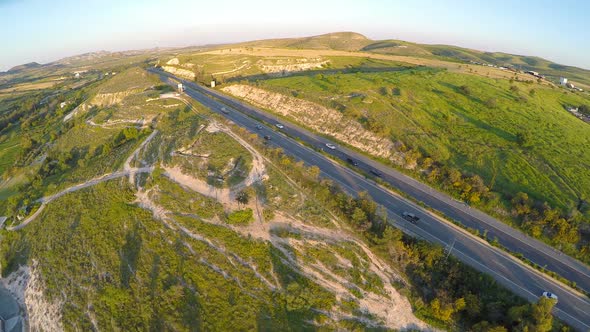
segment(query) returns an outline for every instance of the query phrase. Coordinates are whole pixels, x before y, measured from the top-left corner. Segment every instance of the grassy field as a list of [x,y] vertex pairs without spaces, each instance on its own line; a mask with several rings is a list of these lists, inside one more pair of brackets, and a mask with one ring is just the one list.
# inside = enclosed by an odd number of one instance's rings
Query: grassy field
[[184,171],[198,178],[207,180],[207,182],[217,185],[229,186],[241,182],[248,173],[251,167],[252,159],[251,155],[247,150],[225,133],[221,132],[210,133],[202,131],[191,145],[190,149],[184,151],[180,154],[172,158],[172,164],[177,164],[181,166]]
[[[149,135],[153,138],[130,163],[131,167],[155,166],[153,173],[137,175],[133,186],[124,176],[64,195],[48,203],[38,218],[19,231],[0,230],[0,261],[4,275],[15,270],[19,264],[36,264],[47,303],[63,303],[59,310],[65,330],[227,330],[352,330],[381,329],[380,321],[395,327],[401,316],[419,324],[412,311],[435,326],[452,330],[464,324],[470,327],[483,320],[495,326],[530,325],[535,321],[526,313],[533,308],[474,271],[445,256],[442,249],[402,237],[401,231],[385,227],[384,213],[366,197],[355,201],[317,177],[319,170],[302,165],[263,143],[262,139],[216,117],[197,104],[187,107],[178,99],[155,99],[162,89],[152,88],[153,78],[137,68],[63,99],[73,102],[64,110],[57,107],[59,100],[52,100],[40,110],[26,104],[27,115],[16,128],[20,136],[3,131],[0,153],[10,154],[11,145],[27,133],[33,140],[21,143],[29,146],[11,171],[27,185],[0,190],[0,195],[14,194],[16,200],[0,201],[0,215],[9,215],[11,224],[32,200],[118,169]],[[163,167],[182,165],[199,178],[225,175],[229,186],[241,181],[248,170],[255,166],[264,176],[241,190],[250,197],[235,208],[237,196],[223,202],[164,173]],[[376,74],[402,75],[411,69],[378,60],[334,58],[331,65],[353,71],[360,69]],[[89,107],[64,123],[64,114],[99,94],[119,94],[116,101],[103,106]],[[494,303],[499,317],[465,310],[465,306]],[[369,80],[364,74],[337,74],[361,80],[342,81],[351,86]],[[516,306],[527,312],[505,320],[507,311]],[[120,120],[153,119],[141,127]],[[324,80],[332,68],[324,68],[324,73],[314,73],[311,79]],[[473,297],[483,282],[487,286],[483,297]],[[346,94],[360,106],[365,105],[358,94]],[[320,82],[317,86],[329,91],[330,84]],[[410,295],[413,311],[405,298]],[[301,89],[301,95],[314,91]],[[218,123],[209,127],[213,117]],[[392,319],[391,307],[397,311]]]
[[[398,40],[372,40],[360,34],[352,32],[337,32],[316,36],[297,38],[275,39],[255,41],[219,47],[227,51],[230,46],[232,50],[243,48],[253,52],[257,47],[259,52],[269,48],[314,51],[318,54],[327,51],[364,52],[376,55],[384,55],[405,57],[407,62],[452,69],[448,62],[463,63],[472,61],[499,66],[507,66],[521,71],[531,70],[539,72],[554,82],[558,81],[560,76],[567,77],[578,85],[582,83],[586,88],[590,86],[590,71],[580,68],[558,64],[536,56],[517,55],[499,52],[486,52],[449,45],[435,45],[421,44]],[[482,72],[485,77],[489,67],[475,66],[463,66],[469,72]],[[497,70],[492,70],[493,75],[498,75]],[[420,58],[424,62],[418,63]],[[403,58],[397,59],[404,62]]]
[[[416,148],[436,160],[482,176],[493,190],[509,193],[527,192],[532,196],[564,208],[575,206],[581,197],[590,197],[590,175],[586,171],[590,165],[590,132],[587,125],[566,112],[563,105],[576,105],[590,102],[580,96],[544,86],[490,79],[433,70],[418,72],[409,70],[402,72],[342,74],[335,77],[300,76],[259,81],[260,87],[284,93],[293,91],[301,98],[321,102],[330,99],[346,106],[344,113],[363,121],[373,119],[384,125],[383,134]],[[531,148],[524,148],[517,143],[518,132],[530,132],[532,139]],[[465,85],[472,91],[467,97],[458,88]]]
[[20,151],[20,141],[18,136],[14,135],[14,136],[7,133],[5,137],[2,138],[6,140],[0,142],[0,174],[3,174],[6,170],[12,166],[17,156]]
[[133,67],[111,77],[97,89],[97,93],[113,93],[132,90],[143,90],[160,83],[157,76],[153,75],[138,67]]

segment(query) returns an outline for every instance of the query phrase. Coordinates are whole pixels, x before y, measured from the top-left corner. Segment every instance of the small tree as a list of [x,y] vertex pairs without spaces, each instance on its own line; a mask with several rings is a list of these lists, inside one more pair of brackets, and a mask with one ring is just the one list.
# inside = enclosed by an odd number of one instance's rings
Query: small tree
[[578,108],[578,112],[579,112],[585,115],[590,116],[590,106],[586,105],[580,105]]
[[489,98],[486,102],[486,106],[489,108],[496,108],[497,106],[497,99],[495,98]]
[[533,322],[533,327],[529,330],[534,331],[544,332],[547,331],[551,331],[553,322],[552,309],[555,304],[555,300],[549,299],[542,296],[537,303],[532,306],[531,314]]
[[239,192],[238,193],[235,198],[239,205],[244,205],[248,204],[250,197],[249,191],[243,190]]
[[532,134],[528,131],[520,131],[522,132],[518,132],[516,136],[517,142],[520,146],[525,147],[530,147],[532,144]]
[[462,85],[459,89],[460,93],[465,94],[463,95],[470,96],[472,93],[471,89],[470,87],[466,85]]
[[353,213],[351,217],[351,219],[355,225],[360,226],[362,226],[366,224],[367,220],[367,216],[365,212],[360,208],[356,207],[358,208],[355,208]]

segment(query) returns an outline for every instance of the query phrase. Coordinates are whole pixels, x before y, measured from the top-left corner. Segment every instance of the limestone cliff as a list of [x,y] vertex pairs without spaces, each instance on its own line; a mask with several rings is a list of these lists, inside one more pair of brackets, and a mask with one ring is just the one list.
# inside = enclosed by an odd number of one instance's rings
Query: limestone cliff
[[232,85],[221,89],[224,91],[260,107],[272,110],[322,134],[331,136],[336,139],[375,156],[390,159],[394,156],[394,144],[389,140],[379,136],[365,129],[361,124],[354,120],[346,118],[338,111],[307,101],[277,93],[271,92],[258,88],[246,85]]

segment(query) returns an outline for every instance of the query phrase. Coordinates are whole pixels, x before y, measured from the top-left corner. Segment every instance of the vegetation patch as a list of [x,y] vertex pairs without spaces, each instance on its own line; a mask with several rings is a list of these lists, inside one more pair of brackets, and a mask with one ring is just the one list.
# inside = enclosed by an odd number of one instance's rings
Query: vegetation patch
[[227,221],[229,224],[236,225],[246,225],[252,222],[253,220],[253,213],[252,209],[248,208],[247,209],[234,211],[228,214],[227,217]]

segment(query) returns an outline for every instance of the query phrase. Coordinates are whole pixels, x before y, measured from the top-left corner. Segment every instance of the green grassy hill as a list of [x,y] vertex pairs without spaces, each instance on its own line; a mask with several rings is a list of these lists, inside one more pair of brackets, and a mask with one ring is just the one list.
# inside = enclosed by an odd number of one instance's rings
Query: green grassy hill
[[[590,101],[578,95],[565,93],[560,89],[554,89],[521,83],[512,83],[519,92],[510,91],[511,82],[443,72],[406,70],[402,72],[345,74],[320,78],[312,76],[303,76],[265,80],[259,82],[263,87],[278,91],[289,89],[302,98],[316,100],[329,97],[346,108],[343,113],[358,117],[359,121],[378,121],[383,128],[383,134],[417,148],[436,160],[480,174],[488,181],[494,180],[493,188],[508,192],[527,191],[535,197],[562,207],[572,206],[581,197],[590,197],[590,178],[584,170],[590,163],[589,155],[585,153],[590,147],[590,132],[587,124],[570,115],[563,105],[579,105]],[[532,138],[531,148],[524,149],[517,144],[517,134],[522,131],[530,131]],[[459,91],[459,86],[470,86],[471,94],[466,96]],[[399,95],[391,93],[392,89],[399,89]],[[362,93],[363,97],[349,97]]]
[[571,81],[581,83],[590,87],[590,70],[558,64],[540,57],[516,55],[498,52],[485,52],[456,46],[444,45],[435,45],[421,44],[398,40],[386,40],[374,41],[360,34],[352,32],[336,32],[317,36],[298,38],[277,39],[263,40],[237,44],[235,46],[286,48],[305,49],[327,49],[351,51],[362,51],[393,55],[427,57],[431,57],[454,61],[467,62],[472,61],[501,66],[510,66],[520,70],[526,71],[530,70],[538,72],[557,82],[561,76],[568,77]]
[[[281,331],[318,330],[393,330],[431,326],[451,330],[496,326],[534,329],[538,321],[534,313],[548,314],[553,304],[529,304],[497,285],[490,277],[478,273],[446,255],[444,249],[402,235],[400,231],[387,226],[385,214],[365,194],[355,199],[317,177],[320,170],[302,164],[264,143],[263,139],[232,125],[203,107],[173,94],[160,95],[171,90],[157,84],[157,77],[136,66],[89,85],[56,91],[48,97],[29,92],[11,101],[4,111],[21,114],[0,131],[0,155],[12,161],[1,165],[0,202],[0,216],[8,216],[7,226],[26,225],[21,229],[0,229],[0,265],[3,278],[28,266],[37,301],[27,302],[32,330],[43,330],[43,322],[51,322],[59,330],[71,331],[86,330],[258,330]],[[94,103],[95,98],[108,98],[110,103]],[[27,288],[29,282],[16,282],[13,286]],[[79,111],[69,119],[65,116],[78,107]],[[554,322],[555,332],[562,324]],[[46,197],[43,206],[37,199]]]
[[361,34],[352,32],[336,32],[316,36],[297,38],[274,39],[255,41],[237,44],[235,46],[258,47],[284,48],[307,49],[328,49],[350,51],[358,51],[367,45],[372,43],[372,41]]
[[[590,223],[590,175],[587,171],[590,165],[590,126],[565,110],[568,105],[590,105],[590,99],[585,95],[546,85],[489,78],[425,68],[420,69],[412,68],[388,72],[364,72],[361,68],[357,73],[332,73],[319,75],[295,75],[291,77],[256,80],[257,87],[313,102],[318,105],[337,110],[346,117],[358,121],[369,131],[391,139],[396,147],[392,159],[386,161],[399,167],[413,169],[412,173],[464,200],[476,205],[501,218],[519,225],[528,232],[587,261],[588,234],[576,231],[586,229]],[[557,209],[568,222],[560,226],[546,218],[544,202]],[[527,193],[526,205],[528,210],[518,210],[515,198],[519,192]],[[482,178],[482,185],[469,179],[474,174]],[[345,135],[348,128],[329,128]],[[461,171],[456,178],[453,169]],[[488,188],[496,194],[487,194]],[[481,193],[473,188],[482,187]]]
[[435,45],[419,44],[395,40],[393,41],[377,41],[366,46],[361,50],[378,53],[411,56],[436,57],[456,61],[468,62],[472,61],[499,66],[506,66],[525,71],[531,70],[536,71],[546,76],[551,80],[558,81],[560,77],[564,76],[575,82],[590,85],[590,70],[558,64],[539,57],[516,55],[499,52],[484,52],[455,46],[445,45]]

